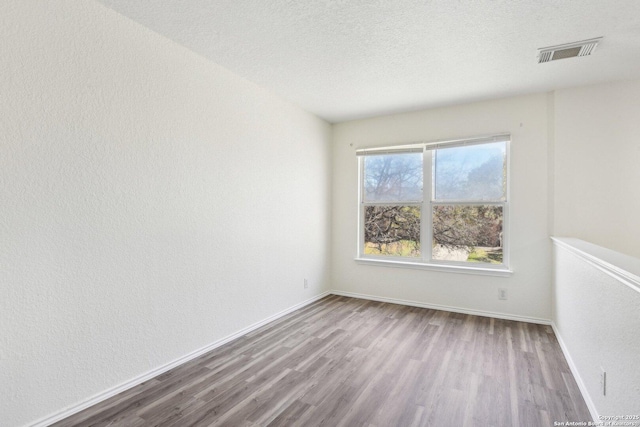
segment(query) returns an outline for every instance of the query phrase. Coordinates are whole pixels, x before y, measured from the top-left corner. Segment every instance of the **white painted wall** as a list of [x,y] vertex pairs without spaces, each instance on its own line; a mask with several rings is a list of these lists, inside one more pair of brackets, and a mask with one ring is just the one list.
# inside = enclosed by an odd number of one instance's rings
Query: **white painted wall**
[[[601,84],[555,91],[553,99],[554,137],[552,143],[553,178],[551,187],[553,211],[553,235],[577,238],[594,244],[578,241],[577,246],[588,254],[604,254],[616,263],[621,260],[640,269],[640,249],[637,244],[640,228],[637,213],[640,209],[639,185],[640,172],[640,80]],[[640,343],[637,332],[640,328],[640,294],[565,248],[557,247],[554,252],[553,297],[553,318],[557,332],[573,365],[585,397],[594,415],[627,415],[640,414]],[[600,383],[600,366],[607,371],[607,396],[602,395]]]
[[[332,287],[338,291],[479,311],[547,320],[551,318],[550,249],[548,226],[548,102],[546,94],[533,95],[375,118],[334,125],[333,174]],[[514,274],[508,278],[479,276],[356,264],[357,240],[358,185],[356,148],[489,134],[508,131],[512,134],[511,155],[511,222],[510,226],[511,264]],[[509,294],[508,301],[498,301],[498,287],[507,287]]]
[[[640,259],[635,258],[576,239],[564,239],[562,246],[554,246],[554,320],[556,332],[570,358],[577,379],[581,384],[584,395],[597,421],[598,416],[640,415],[640,335],[640,292],[637,287],[629,286],[624,282],[640,285]],[[600,380],[601,367],[607,375],[607,395],[603,395]],[[626,272],[621,281],[615,274],[620,268]],[[631,282],[624,276],[636,278]],[[593,259],[604,264],[593,264]],[[613,265],[614,269],[606,268]]]
[[640,101],[640,80],[635,80],[562,90],[555,92],[555,124],[554,235],[575,237],[640,258],[638,211],[640,212]]
[[[21,425],[53,413],[153,369],[333,287],[337,291],[525,318],[550,319],[552,314],[574,359],[591,340],[588,327],[569,316],[578,292],[594,305],[607,290],[594,278],[590,288],[574,288],[587,274],[570,259],[554,276],[556,295],[552,301],[549,234],[576,236],[639,257],[635,236],[639,234],[637,184],[640,180],[640,81],[621,82],[355,121],[331,126],[315,117],[94,2],[54,0],[11,0],[0,3],[0,293],[0,425]],[[511,278],[498,278],[356,264],[357,170],[356,147],[479,135],[511,131]],[[610,326],[627,335],[629,319],[614,317]],[[585,384],[591,388],[593,363],[587,359]],[[608,366],[617,364],[616,355],[597,353]],[[508,288],[508,301],[497,300],[497,287]],[[596,402],[603,412],[623,407]],[[302,289],[303,278],[309,278],[310,289]]]
[[[0,3],[0,382],[0,426],[18,426],[46,416],[175,359],[329,289],[330,161],[330,125],[94,2],[79,0],[8,0]],[[303,289],[303,278],[309,278],[309,289]]]

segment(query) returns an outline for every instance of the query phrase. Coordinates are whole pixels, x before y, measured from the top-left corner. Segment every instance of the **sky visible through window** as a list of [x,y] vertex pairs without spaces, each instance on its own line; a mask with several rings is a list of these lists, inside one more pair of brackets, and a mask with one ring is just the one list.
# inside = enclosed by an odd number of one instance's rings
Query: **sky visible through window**
[[505,162],[506,146],[504,142],[437,149],[433,157],[435,200],[504,200],[505,190],[506,167]]

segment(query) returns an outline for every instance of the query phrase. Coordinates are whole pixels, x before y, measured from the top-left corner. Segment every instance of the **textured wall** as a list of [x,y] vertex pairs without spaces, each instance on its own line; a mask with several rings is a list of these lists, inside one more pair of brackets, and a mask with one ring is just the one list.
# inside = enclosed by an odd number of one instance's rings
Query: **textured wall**
[[[330,197],[330,125],[96,3],[82,0],[8,0],[0,3],[0,309],[0,426],[18,426],[51,414],[184,355],[328,289]],[[303,289],[303,278],[309,279],[309,289]]]
[[[554,252],[554,322],[587,391],[590,399],[598,414],[602,416],[631,415],[640,415],[640,338],[638,334],[640,327],[640,293],[626,285],[567,248],[556,246]],[[640,272],[640,259],[634,259],[573,238],[577,242],[571,242],[573,250],[578,249],[588,256],[594,256],[619,268],[635,266],[631,273],[637,276]],[[605,397],[601,392],[600,368],[607,372],[607,392]]]
[[640,258],[640,246],[637,238],[640,234],[640,222],[638,216],[640,201],[638,186],[640,177],[640,80],[560,90],[555,93],[555,150],[554,209],[555,225],[554,235],[575,237]]
[[[534,95],[388,116],[334,125],[333,171],[332,283],[335,290],[475,310],[535,318],[550,319],[550,244],[548,239],[547,192],[548,167],[547,144],[548,137],[547,94]],[[506,278],[396,268],[356,264],[358,185],[356,148],[489,134],[511,131],[510,248],[511,264],[514,274]],[[498,287],[508,288],[508,301],[498,301]]]

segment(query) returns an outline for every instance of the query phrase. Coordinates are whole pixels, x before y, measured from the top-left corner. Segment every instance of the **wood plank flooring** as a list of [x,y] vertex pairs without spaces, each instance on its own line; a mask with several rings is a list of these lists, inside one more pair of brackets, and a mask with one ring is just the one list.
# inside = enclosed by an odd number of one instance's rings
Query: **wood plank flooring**
[[590,415],[551,328],[547,326],[446,312],[337,296],[329,296],[215,350],[55,424],[61,426],[376,426],[552,426],[554,421],[590,421]]

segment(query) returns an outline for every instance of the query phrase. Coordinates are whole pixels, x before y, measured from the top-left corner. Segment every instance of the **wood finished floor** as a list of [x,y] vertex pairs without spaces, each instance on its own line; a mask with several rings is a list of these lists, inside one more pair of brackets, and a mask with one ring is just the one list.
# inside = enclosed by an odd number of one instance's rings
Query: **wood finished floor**
[[329,296],[198,358],[59,422],[55,426],[359,426],[519,426],[523,427],[552,426],[554,421],[589,421],[590,415],[551,328],[547,326],[439,311],[337,296]]

